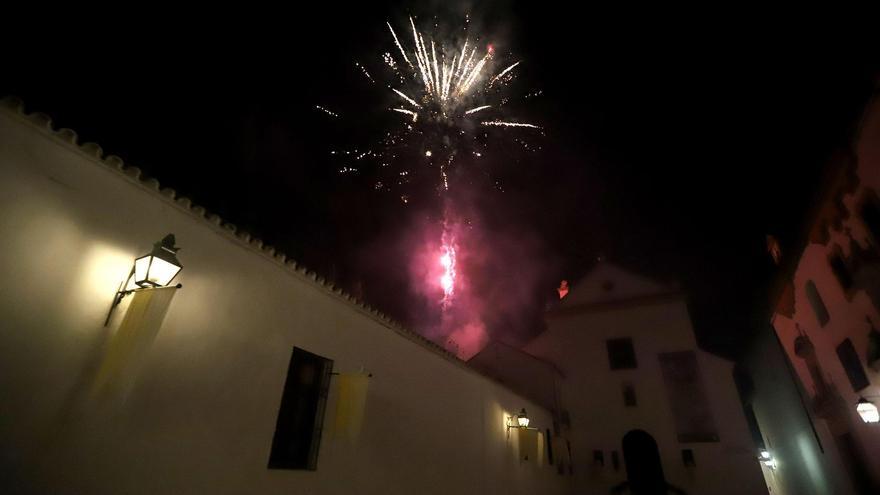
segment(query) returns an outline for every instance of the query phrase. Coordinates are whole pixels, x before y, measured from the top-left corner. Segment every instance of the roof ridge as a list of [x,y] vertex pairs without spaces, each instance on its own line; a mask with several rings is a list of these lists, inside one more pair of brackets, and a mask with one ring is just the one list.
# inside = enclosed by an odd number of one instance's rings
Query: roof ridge
[[209,212],[205,207],[193,204],[192,200],[171,188],[162,188],[157,178],[143,176],[140,168],[125,163],[120,156],[105,153],[99,144],[91,142],[79,143],[79,136],[74,130],[67,128],[53,129],[51,116],[41,112],[26,113],[23,100],[11,95],[0,98],[0,108],[10,113],[76,151],[116,172],[131,182],[144,188],[168,202],[207,223],[217,233],[273,262],[292,275],[309,280],[316,286],[374,320],[447,359],[455,362],[468,369],[466,362],[435,342],[414,331],[409,329],[365,301],[357,298],[272,246],[265,245],[262,240],[239,228],[233,223],[224,221],[218,214]]
[[[490,344],[493,343],[506,347],[526,356],[540,363],[549,367],[561,377],[565,377],[561,370],[554,363],[529,352],[520,347],[517,347],[500,340],[495,339],[490,341]],[[528,341],[531,342],[532,338]],[[489,346],[487,345],[484,349]]]

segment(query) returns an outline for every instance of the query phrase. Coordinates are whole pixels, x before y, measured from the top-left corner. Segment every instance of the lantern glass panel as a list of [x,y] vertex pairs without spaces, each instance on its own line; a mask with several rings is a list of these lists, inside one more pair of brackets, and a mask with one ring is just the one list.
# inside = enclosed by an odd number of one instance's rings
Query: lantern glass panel
[[182,268],[175,264],[153,255],[146,255],[135,260],[134,280],[136,285],[140,287],[159,287],[168,285]]
[[857,406],[857,411],[860,416],[865,423],[875,423],[880,422],[880,412],[877,407],[877,406],[870,402],[866,401],[860,401]]
[[134,281],[138,286],[142,286],[146,283],[149,271],[150,271],[150,262],[153,257],[150,255],[145,255],[135,260],[135,266]]
[[147,282],[157,286],[167,286],[180,270],[182,268],[159,257],[153,257],[153,259],[149,270]]

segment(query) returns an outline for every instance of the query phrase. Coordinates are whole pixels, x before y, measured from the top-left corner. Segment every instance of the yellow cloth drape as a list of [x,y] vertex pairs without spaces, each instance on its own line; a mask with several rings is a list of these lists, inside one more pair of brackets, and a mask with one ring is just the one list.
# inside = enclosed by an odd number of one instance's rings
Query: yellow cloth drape
[[544,460],[545,454],[545,438],[544,433],[538,432],[537,437],[537,462],[538,466],[543,466],[545,459]]
[[125,394],[133,382],[138,369],[145,357],[161,326],[173,297],[176,292],[176,286],[135,291],[122,322],[107,346],[104,356],[95,378],[92,388],[92,396],[105,396],[109,394]]
[[518,439],[519,457],[521,461],[537,462],[540,458],[539,453],[539,431],[534,429],[521,428],[517,430],[518,432]]
[[353,443],[357,440],[361,430],[369,385],[369,376],[364,373],[343,373],[334,376],[338,392],[336,406],[336,412],[334,424],[334,436]]

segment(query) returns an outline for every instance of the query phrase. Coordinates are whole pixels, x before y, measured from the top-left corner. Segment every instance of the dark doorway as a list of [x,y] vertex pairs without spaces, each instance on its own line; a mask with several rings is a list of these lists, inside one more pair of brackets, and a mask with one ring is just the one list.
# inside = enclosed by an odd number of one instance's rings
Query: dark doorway
[[634,495],[656,495],[668,493],[657,445],[652,436],[643,430],[633,430],[624,435],[622,443],[624,460],[630,492]]

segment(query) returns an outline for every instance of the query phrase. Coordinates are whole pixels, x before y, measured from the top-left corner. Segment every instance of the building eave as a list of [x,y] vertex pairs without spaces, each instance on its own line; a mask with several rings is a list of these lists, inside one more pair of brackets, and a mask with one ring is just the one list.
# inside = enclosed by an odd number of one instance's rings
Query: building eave
[[559,319],[589,313],[595,313],[620,310],[641,306],[659,304],[677,301],[686,302],[686,294],[681,291],[669,291],[665,292],[636,296],[627,298],[593,302],[580,304],[566,307],[558,307],[545,313],[547,319]]

